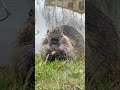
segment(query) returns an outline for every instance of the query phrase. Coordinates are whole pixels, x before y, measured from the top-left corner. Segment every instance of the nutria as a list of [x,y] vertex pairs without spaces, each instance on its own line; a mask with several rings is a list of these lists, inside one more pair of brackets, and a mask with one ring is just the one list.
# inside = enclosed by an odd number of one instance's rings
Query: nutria
[[[101,10],[97,8],[91,3],[86,1],[86,14],[85,19],[86,17],[85,27],[86,25],[85,34],[85,57],[86,77],[86,81],[91,80],[95,77],[96,77],[96,79],[92,80],[94,81],[92,82],[99,81],[97,78],[97,75],[101,74],[104,75],[104,73],[108,73],[114,76],[113,74],[118,73],[117,66],[120,64],[120,59],[119,55],[120,51],[119,44],[120,46],[120,40],[115,26],[113,20],[104,14]],[[93,87],[91,82],[88,83],[91,83],[91,87]],[[114,65],[117,64],[119,64],[118,65]],[[86,86],[88,86],[87,83]],[[109,77],[108,75],[107,77]]]
[[19,78],[25,83],[26,81],[30,83],[34,84],[35,79],[34,77],[35,69],[34,71],[35,66],[34,68],[35,64],[35,40],[34,41],[35,35],[35,23],[34,10],[30,10],[29,14],[29,18],[28,18],[26,23],[22,26],[22,28],[18,33],[18,38],[16,42],[16,49],[15,54],[13,58],[13,62],[14,66],[13,64],[15,70],[14,70],[17,75],[18,73],[18,78]]
[[81,57],[81,59],[84,55],[84,41],[82,35],[74,28],[68,25],[64,25],[57,27],[54,29],[50,31],[48,29],[46,37],[43,41],[41,49],[41,57],[44,59],[48,58],[50,60],[54,60],[55,58],[64,59],[74,59],[78,57]]

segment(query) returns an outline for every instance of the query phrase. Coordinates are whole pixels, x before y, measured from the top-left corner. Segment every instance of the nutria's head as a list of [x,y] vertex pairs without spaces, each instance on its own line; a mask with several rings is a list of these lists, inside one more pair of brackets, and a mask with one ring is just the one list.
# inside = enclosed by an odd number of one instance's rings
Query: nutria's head
[[60,59],[64,59],[68,58],[68,54],[67,53],[69,52],[70,46],[68,38],[64,35],[63,30],[61,29],[55,28],[57,29],[55,29],[51,31],[50,32],[48,29],[46,38],[44,41],[45,50],[44,48],[45,52],[44,50],[46,58],[51,59],[49,60],[54,60],[56,58]]

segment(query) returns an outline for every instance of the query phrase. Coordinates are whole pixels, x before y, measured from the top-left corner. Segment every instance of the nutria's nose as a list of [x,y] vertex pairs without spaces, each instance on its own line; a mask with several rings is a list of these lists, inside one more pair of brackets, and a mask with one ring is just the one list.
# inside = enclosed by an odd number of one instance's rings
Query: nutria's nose
[[53,45],[57,45],[58,47],[59,43],[59,40],[56,38],[52,38],[51,41],[51,47]]

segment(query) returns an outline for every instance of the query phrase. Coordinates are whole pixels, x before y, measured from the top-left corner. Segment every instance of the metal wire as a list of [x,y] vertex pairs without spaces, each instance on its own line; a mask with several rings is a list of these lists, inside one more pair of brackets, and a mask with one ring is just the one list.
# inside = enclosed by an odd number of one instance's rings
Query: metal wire
[[1,2],[3,6],[4,7],[6,12],[6,16],[1,19],[0,20],[1,21],[5,21],[3,20],[7,19],[10,14],[8,11],[8,10],[5,6],[3,1],[1,0]]

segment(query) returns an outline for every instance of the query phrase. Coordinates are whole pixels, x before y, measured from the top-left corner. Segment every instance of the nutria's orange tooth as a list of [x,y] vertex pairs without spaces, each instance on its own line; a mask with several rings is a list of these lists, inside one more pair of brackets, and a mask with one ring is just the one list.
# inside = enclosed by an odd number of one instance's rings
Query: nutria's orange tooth
[[52,51],[51,53],[53,56],[56,52],[57,51]]

